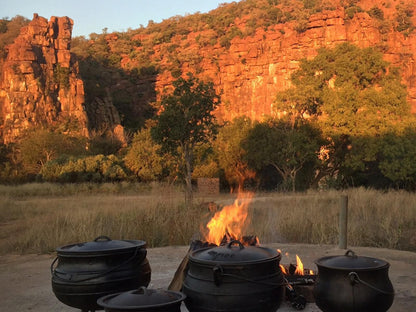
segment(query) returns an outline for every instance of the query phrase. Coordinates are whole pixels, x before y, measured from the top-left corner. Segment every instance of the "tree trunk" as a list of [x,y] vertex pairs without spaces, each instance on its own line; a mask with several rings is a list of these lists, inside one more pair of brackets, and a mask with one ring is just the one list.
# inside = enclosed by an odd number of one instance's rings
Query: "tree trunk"
[[293,171],[295,172],[292,172],[291,176],[292,192],[295,193],[296,191],[296,179],[297,171]]
[[192,204],[193,200],[192,181],[192,157],[192,149],[185,145],[184,150],[184,154],[186,170],[185,181],[186,181],[185,192],[185,204],[187,208],[190,208]]

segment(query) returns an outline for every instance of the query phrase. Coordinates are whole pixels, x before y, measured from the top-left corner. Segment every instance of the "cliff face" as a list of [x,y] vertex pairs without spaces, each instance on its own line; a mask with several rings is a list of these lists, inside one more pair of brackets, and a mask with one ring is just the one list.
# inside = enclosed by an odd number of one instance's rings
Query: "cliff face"
[[49,20],[34,14],[33,20],[25,27],[21,31],[15,42],[8,47],[8,54],[3,66],[2,75],[0,81],[0,129],[4,143],[13,142],[25,129],[44,124],[53,125],[59,122],[76,123],[76,131],[83,135],[88,135],[88,126],[87,116],[84,109],[84,86],[79,74],[78,64],[70,53],[70,46],[73,21],[67,17],[53,17]]
[[[382,51],[384,59],[392,65],[400,68],[402,72],[403,82],[408,87],[409,99],[413,113],[416,113],[416,30],[408,35],[395,31],[391,25],[388,29],[381,27],[379,20],[372,18],[367,12],[356,13],[352,19],[347,19],[344,7],[335,10],[325,11],[315,14],[310,17],[305,31],[300,33],[295,30],[296,21],[276,25],[266,30],[258,28],[254,36],[243,38],[236,37],[232,40],[228,51],[224,52],[220,46],[206,48],[195,45],[195,37],[200,34],[190,34],[186,41],[181,40],[175,43],[182,46],[177,50],[190,55],[199,55],[202,59],[198,70],[187,61],[182,66],[183,72],[191,71],[199,71],[201,78],[210,77],[214,82],[218,91],[222,93],[222,104],[218,112],[218,117],[223,120],[229,120],[241,115],[245,115],[253,119],[260,119],[266,115],[274,115],[273,102],[277,92],[290,87],[290,75],[297,69],[302,58],[314,58],[317,54],[317,50],[322,47],[332,48],[341,43],[349,42],[362,48],[367,47],[375,47]],[[159,91],[169,84],[172,78],[166,71],[159,76],[156,85]],[[156,47],[155,57],[162,59],[161,63],[168,62],[162,53],[163,49]],[[393,19],[393,12],[386,10],[385,19]],[[236,25],[244,30],[244,18]],[[368,7],[378,1],[371,1],[367,3]]]
[[[229,120],[242,115],[256,119],[275,114],[275,94],[291,86],[290,76],[298,67],[301,59],[315,57],[319,48],[332,48],[341,43],[349,42],[360,47],[374,47],[383,53],[384,59],[401,70],[403,83],[407,86],[412,112],[416,114],[416,30],[404,31],[397,28],[398,8],[403,1],[359,0],[360,10],[353,13],[342,5],[345,1],[332,0],[333,8],[308,16],[300,31],[298,19],[291,19],[273,23],[263,27],[256,26],[255,32],[248,32],[251,17],[245,13],[235,17],[230,25],[215,29],[215,21],[209,25],[212,16],[226,15],[222,10],[233,3],[217,9],[210,18],[197,16],[196,21],[178,29],[164,25],[151,29],[140,29],[123,33],[104,34],[88,41],[78,48],[84,58],[93,58],[99,53],[101,59],[109,58],[112,68],[100,78],[92,75],[91,81],[81,81],[78,63],[70,52],[72,20],[66,17],[60,18],[52,17],[50,21],[36,15],[30,24],[22,29],[20,36],[9,46],[0,81],[0,131],[5,143],[12,142],[25,129],[41,124],[75,122],[81,134],[88,135],[88,131],[110,132],[124,142],[123,122],[133,128],[139,127],[138,122],[147,118],[147,108],[166,87],[181,73],[193,72],[199,78],[212,80],[223,101],[216,114],[219,120]],[[241,31],[245,36],[234,36],[227,45],[221,42],[220,33],[229,33],[230,28]],[[416,4],[410,0],[406,13],[412,25],[416,25]],[[102,90],[85,90],[90,99],[85,104],[84,87],[89,83],[95,87],[101,85]],[[183,24],[184,18],[174,18],[176,28]],[[370,12],[375,7],[383,17],[371,16]],[[293,9],[290,5],[285,7],[281,6],[282,12]],[[279,5],[268,7],[279,10]],[[192,28],[195,23],[199,23],[197,27]]]

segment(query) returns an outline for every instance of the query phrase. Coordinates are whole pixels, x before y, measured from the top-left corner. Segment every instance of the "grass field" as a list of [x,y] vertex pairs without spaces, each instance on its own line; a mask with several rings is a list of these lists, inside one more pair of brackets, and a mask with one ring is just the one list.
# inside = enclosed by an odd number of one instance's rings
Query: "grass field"
[[[233,202],[235,196],[231,194],[221,194],[217,196],[195,195],[195,205],[191,208],[186,208],[183,203],[183,193],[173,186],[126,184],[82,184],[78,185],[32,184],[17,186],[0,186],[0,254],[15,253],[50,253],[60,246],[79,242],[90,241],[103,234],[114,239],[138,239],[145,240],[149,247],[172,245],[187,245],[193,238],[200,238],[201,230],[213,215],[213,211]],[[297,194],[273,193],[256,194],[249,206],[250,221],[247,225],[246,233],[257,235],[262,243],[274,242],[324,244],[338,244],[338,215],[341,195],[348,195],[349,204],[348,237],[348,246],[371,246],[416,251],[416,194],[399,191],[383,192],[358,188],[341,192],[335,191],[301,193]]]

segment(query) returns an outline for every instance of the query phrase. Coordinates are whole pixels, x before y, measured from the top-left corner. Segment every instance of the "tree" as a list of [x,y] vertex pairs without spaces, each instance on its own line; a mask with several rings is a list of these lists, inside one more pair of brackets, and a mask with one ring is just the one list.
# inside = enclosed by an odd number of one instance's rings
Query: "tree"
[[[379,52],[373,48],[361,49],[349,43],[344,43],[332,49],[321,48],[314,59],[310,60],[303,59],[298,70],[292,76],[293,87],[278,93],[275,107],[278,113],[285,112],[293,120],[300,118],[317,121],[324,134],[331,141],[327,145],[329,159],[322,162],[317,177],[322,178],[327,174],[338,174],[340,169],[364,169],[367,163],[376,161],[377,150],[375,141],[369,139],[380,137],[393,129],[397,130],[403,127],[410,115],[410,107],[406,99],[407,92],[405,87],[402,83],[398,70],[390,67]],[[350,153],[356,153],[361,157],[355,157]],[[367,148],[359,148],[367,144]]]
[[415,162],[416,156],[416,131],[415,127],[411,128],[409,127],[401,134],[388,133],[383,137],[379,151],[380,162],[379,167],[383,175],[390,179],[396,186],[402,186],[410,189],[413,185],[413,190],[416,185],[416,166]]
[[28,130],[27,134],[18,142],[18,148],[20,151],[20,157],[23,166],[28,173],[37,174],[46,163],[57,158],[61,155],[77,155],[85,153],[86,142],[83,142],[83,139],[69,136],[61,133],[55,132],[45,129],[38,129],[34,130]]
[[188,73],[188,79],[180,78],[172,83],[174,88],[173,92],[162,95],[160,102],[160,112],[157,118],[157,123],[151,130],[151,134],[156,143],[160,144],[162,148],[162,152],[168,152],[177,157],[178,164],[184,174],[186,184],[185,197],[185,201],[188,205],[192,203],[192,186],[193,154],[195,146],[208,141],[216,131],[215,119],[213,112],[219,103],[219,96],[216,94],[212,83],[204,83]]
[[249,132],[247,139],[243,142],[243,147],[246,151],[246,157],[250,165],[257,170],[269,165],[273,166],[281,176],[283,180],[285,189],[289,188],[293,191],[296,191],[296,179],[299,172],[309,163],[316,164],[318,154],[322,145],[322,141],[319,131],[313,128],[310,124],[299,121],[293,125],[291,121],[277,120],[270,121],[256,124],[253,129]]
[[246,151],[242,148],[241,144],[248,134],[254,125],[250,119],[246,117],[240,117],[224,125],[219,131],[215,144],[215,148],[217,152],[219,164],[223,170],[228,183],[232,186],[237,186],[239,189],[243,187],[244,183],[247,179],[254,178],[255,174],[254,170],[248,166],[247,161],[245,161],[245,157]]
[[160,179],[163,173],[164,165],[164,159],[160,155],[160,146],[153,141],[151,137],[150,129],[144,129],[137,132],[134,137],[130,147],[124,159],[126,165],[141,181],[148,182]]

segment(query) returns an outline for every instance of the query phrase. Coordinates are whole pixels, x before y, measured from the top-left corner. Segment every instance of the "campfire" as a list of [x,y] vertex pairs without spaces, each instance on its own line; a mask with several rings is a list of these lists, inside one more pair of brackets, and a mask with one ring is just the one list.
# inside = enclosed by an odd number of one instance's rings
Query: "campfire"
[[[237,198],[232,205],[225,206],[220,210],[216,212],[206,225],[201,228],[201,232],[203,236],[202,240],[195,240],[191,242],[188,254],[184,259],[179,267],[169,288],[172,290],[180,290],[186,273],[187,259],[189,254],[201,248],[223,246],[235,241],[239,241],[242,245],[249,246],[260,246],[260,239],[255,235],[245,235],[250,221],[248,217],[248,207],[254,195],[253,193],[239,193]],[[290,301],[293,307],[299,310],[304,308],[307,302],[314,302],[312,291],[316,276],[313,271],[304,267],[300,257],[296,254],[296,263],[280,264],[280,269],[284,276],[287,283],[286,288],[286,299]],[[282,250],[276,250],[282,255]],[[290,254],[286,253],[287,259]]]

